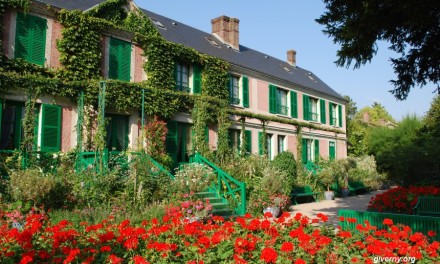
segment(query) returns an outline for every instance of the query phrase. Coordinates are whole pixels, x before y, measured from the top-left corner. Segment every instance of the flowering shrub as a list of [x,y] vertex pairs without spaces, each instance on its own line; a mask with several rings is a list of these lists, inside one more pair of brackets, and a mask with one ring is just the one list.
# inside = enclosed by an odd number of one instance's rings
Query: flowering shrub
[[183,201],[179,202],[178,206],[172,207],[168,210],[168,214],[173,215],[180,211],[183,216],[184,217],[191,220],[202,220],[211,217],[212,210],[212,206],[210,204],[208,199],[204,200],[197,197],[194,193],[189,193],[191,194],[186,194],[182,195]]
[[440,188],[432,187],[412,187],[406,188],[402,187],[398,187],[389,190],[381,194],[378,194],[374,197],[372,197],[369,203],[368,210],[372,211],[385,212],[390,212],[408,214],[413,214],[413,209],[416,205],[420,195],[425,195],[440,196]]
[[[256,263],[345,263],[354,262],[373,263],[373,257],[412,257],[425,263],[435,263],[440,261],[439,253],[440,243],[418,233],[412,233],[408,227],[393,225],[392,221],[387,221],[388,229],[380,231],[368,224],[358,226],[358,233],[342,230],[336,233],[332,227],[324,224],[317,227],[311,223],[327,222],[328,217],[319,213],[317,219],[311,219],[298,213],[292,216],[286,213],[274,221],[270,221],[271,214],[266,214],[264,218],[254,218],[250,215],[239,217],[234,221],[226,221],[220,217],[214,217],[205,223],[197,222],[181,221],[183,216],[181,211],[171,211],[160,220],[143,221],[139,226],[132,225],[128,219],[119,223],[110,218],[97,224],[82,223],[80,228],[74,228],[71,222],[64,220],[54,224],[42,215],[36,214],[27,216],[24,229],[11,228],[4,220],[0,220],[0,260],[5,263],[224,263]],[[356,219],[340,219],[355,223]]]
[[215,174],[213,170],[209,167],[203,164],[196,163],[184,164],[176,173],[175,176],[175,180],[173,183],[177,189],[178,192],[183,193],[198,192],[205,191],[208,187],[215,179]]

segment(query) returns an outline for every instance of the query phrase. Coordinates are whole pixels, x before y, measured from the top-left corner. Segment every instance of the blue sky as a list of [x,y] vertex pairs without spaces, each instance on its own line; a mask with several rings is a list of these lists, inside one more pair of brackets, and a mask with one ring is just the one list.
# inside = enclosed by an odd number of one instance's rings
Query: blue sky
[[178,0],[135,0],[136,4],[143,8],[207,32],[211,32],[211,19],[223,15],[240,18],[240,44],[265,53],[273,57],[286,60],[286,51],[294,48],[297,52],[297,65],[311,71],[318,76],[331,87],[342,95],[348,95],[356,102],[358,109],[370,105],[376,101],[383,105],[397,121],[407,114],[415,114],[422,117],[429,108],[434,94],[435,85],[429,84],[421,89],[417,87],[413,89],[406,101],[397,101],[388,91],[394,87],[388,81],[396,78],[388,58],[397,56],[387,49],[387,42],[379,43],[379,51],[370,64],[367,64],[356,70],[337,67],[334,63],[338,46],[334,44],[332,40],[322,33],[323,27],[314,21],[324,12],[324,4],[319,0],[308,1],[288,0],[265,1],[261,0],[223,0],[213,1],[191,0],[182,1]]

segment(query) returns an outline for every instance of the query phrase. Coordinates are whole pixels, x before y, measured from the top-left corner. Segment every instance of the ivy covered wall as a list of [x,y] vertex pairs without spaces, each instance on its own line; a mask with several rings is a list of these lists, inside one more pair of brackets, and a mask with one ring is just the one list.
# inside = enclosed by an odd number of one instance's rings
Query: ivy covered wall
[[[166,41],[147,17],[139,10],[132,8],[127,0],[108,0],[86,12],[51,9],[56,13],[56,18],[63,26],[62,37],[57,43],[62,66],[59,70],[49,69],[28,63],[20,59],[8,59],[3,56],[0,62],[0,93],[9,90],[21,90],[34,100],[40,96],[49,95],[66,96],[77,102],[79,91],[84,91],[84,104],[97,107],[99,87],[98,83],[102,78],[101,64],[103,57],[101,44],[103,33],[121,30],[131,33],[134,37],[133,42],[144,50],[144,56],[148,58],[143,66],[148,78],[145,82],[131,83],[111,80],[107,81],[106,101],[119,111],[125,111],[129,109],[141,109],[142,89],[145,89],[145,115],[157,115],[164,119],[171,119],[178,111],[191,112],[195,130],[195,149],[203,153],[209,151],[205,139],[205,127],[211,123],[218,123],[218,152],[223,156],[228,150],[227,131],[230,125],[229,114],[257,119],[265,123],[270,121],[288,124],[298,127],[306,127],[339,133],[343,131],[322,127],[304,122],[265,115],[257,115],[250,112],[231,110],[228,103],[229,93],[227,86],[228,81],[229,63],[220,59],[203,54],[191,48]],[[176,83],[174,72],[176,60],[198,65],[202,68],[201,93],[196,95],[175,91]],[[8,8],[28,11],[30,6],[29,0],[0,0],[0,19]]]

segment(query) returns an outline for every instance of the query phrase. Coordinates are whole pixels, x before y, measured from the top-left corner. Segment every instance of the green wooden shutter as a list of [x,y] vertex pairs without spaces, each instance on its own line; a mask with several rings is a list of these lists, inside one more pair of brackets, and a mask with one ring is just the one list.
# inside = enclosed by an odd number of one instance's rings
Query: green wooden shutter
[[335,114],[333,108],[333,103],[329,102],[329,108],[330,116],[329,114],[330,121],[330,125],[332,126],[336,125],[334,123]]
[[320,100],[320,116],[321,122],[322,124],[326,124],[326,107],[325,100],[321,99]]
[[248,153],[252,153],[252,131],[250,130],[245,130],[245,138],[246,144],[245,148]]
[[110,79],[113,79],[125,81],[130,81],[131,69],[131,44],[128,42],[113,38],[110,38],[109,49],[109,70],[108,74]]
[[310,120],[310,100],[308,95],[303,94],[303,119],[306,120]]
[[42,118],[41,141],[41,151],[60,151],[61,133],[61,107],[57,105],[53,105],[43,104],[42,107]]
[[243,107],[248,108],[249,108],[249,81],[247,76],[243,76],[242,79],[242,93],[243,103]]
[[339,127],[341,127],[343,126],[342,123],[343,125],[342,120],[343,122],[342,118],[343,114],[342,116],[342,105],[338,105],[338,115],[339,113],[338,119],[339,123]]
[[258,145],[259,155],[263,155],[264,151],[263,150],[262,139],[261,139],[263,135],[263,132],[258,132]]
[[307,160],[308,154],[307,156],[308,151],[307,146],[307,139],[303,138],[301,144],[302,142],[302,161],[304,164],[307,163],[308,159]]
[[132,48],[131,43],[123,41],[120,41],[119,56],[119,62],[120,66],[119,73],[119,78],[117,79],[124,81],[130,81],[131,77],[131,54]]
[[231,105],[233,102],[233,90],[232,92],[233,88],[232,90],[233,85],[232,76],[231,74],[228,74],[228,88],[227,86],[229,93],[229,101]]
[[31,28],[31,19],[23,13],[19,12],[18,14],[17,12],[16,25],[15,48],[15,52],[14,57],[17,58],[29,59],[30,55],[31,33],[32,29]]
[[202,78],[201,77],[201,69],[200,65],[196,64],[194,64],[193,67],[193,93],[196,94],[201,94],[202,90],[201,83]]
[[47,27],[47,20],[43,18],[30,15],[26,15],[21,12],[17,13],[16,26],[15,47],[15,51],[14,58],[22,58],[32,63],[38,64],[43,66],[45,61],[46,31]]
[[315,160],[316,162],[319,158],[320,154],[319,144],[319,140],[315,140],[314,143],[315,150],[314,148],[315,156]]
[[330,160],[334,160],[336,157],[336,153],[335,142],[329,142],[329,158]]
[[178,129],[177,127],[178,123],[174,121],[169,121],[167,124],[167,128],[168,130],[166,138],[166,149],[168,154],[171,158],[173,161],[173,166],[177,166],[177,158],[178,152],[177,154],[178,146]]
[[276,96],[276,86],[269,84],[269,112],[272,113],[276,114],[277,113]]
[[297,99],[297,92],[293,91],[290,91],[290,95],[291,111],[291,117],[296,118],[298,118],[298,114]]
[[44,66],[45,60],[46,37],[47,20],[43,18],[34,16],[33,19],[32,46],[32,50],[31,55],[30,62],[34,63],[38,65]]
[[118,67],[119,59],[119,49],[118,42],[116,39],[112,38],[110,38],[109,49],[109,70],[108,75],[109,79],[118,79],[118,73],[119,65]]

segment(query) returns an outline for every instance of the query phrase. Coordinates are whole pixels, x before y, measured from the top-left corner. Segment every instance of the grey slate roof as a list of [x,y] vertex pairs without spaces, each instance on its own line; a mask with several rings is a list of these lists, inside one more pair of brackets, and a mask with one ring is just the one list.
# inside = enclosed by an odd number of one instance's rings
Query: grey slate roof
[[[326,84],[315,75],[309,71],[298,66],[294,67],[290,65],[286,62],[241,45],[238,52],[231,48],[229,48],[212,35],[176,21],[154,13],[147,10],[141,9],[148,17],[158,20],[166,29],[157,27],[161,35],[169,41],[193,48],[202,53],[223,59],[233,64],[249,69],[301,86],[342,99],[343,97]],[[220,48],[216,47],[209,42],[207,38],[214,39]],[[284,70],[285,66],[289,71]]]
[[[140,9],[149,17],[155,19],[161,22],[166,29],[158,28],[159,32],[166,40],[186,46],[194,49],[205,54],[223,59],[235,65],[243,67],[284,81],[320,92],[340,99],[344,98],[311,72],[298,66],[294,67],[283,61],[244,46],[240,45],[239,52],[232,49],[223,44],[212,35],[171,19],[154,13],[144,9]],[[36,1],[56,7],[72,10],[76,9],[84,11],[105,1],[106,0],[36,0]],[[206,38],[214,39],[219,44],[220,48],[213,46]],[[284,67],[290,70],[285,71]]]
[[69,10],[79,10],[84,11],[88,9],[105,1],[106,0],[36,0],[36,1],[41,3],[48,4],[54,7],[63,8]]

